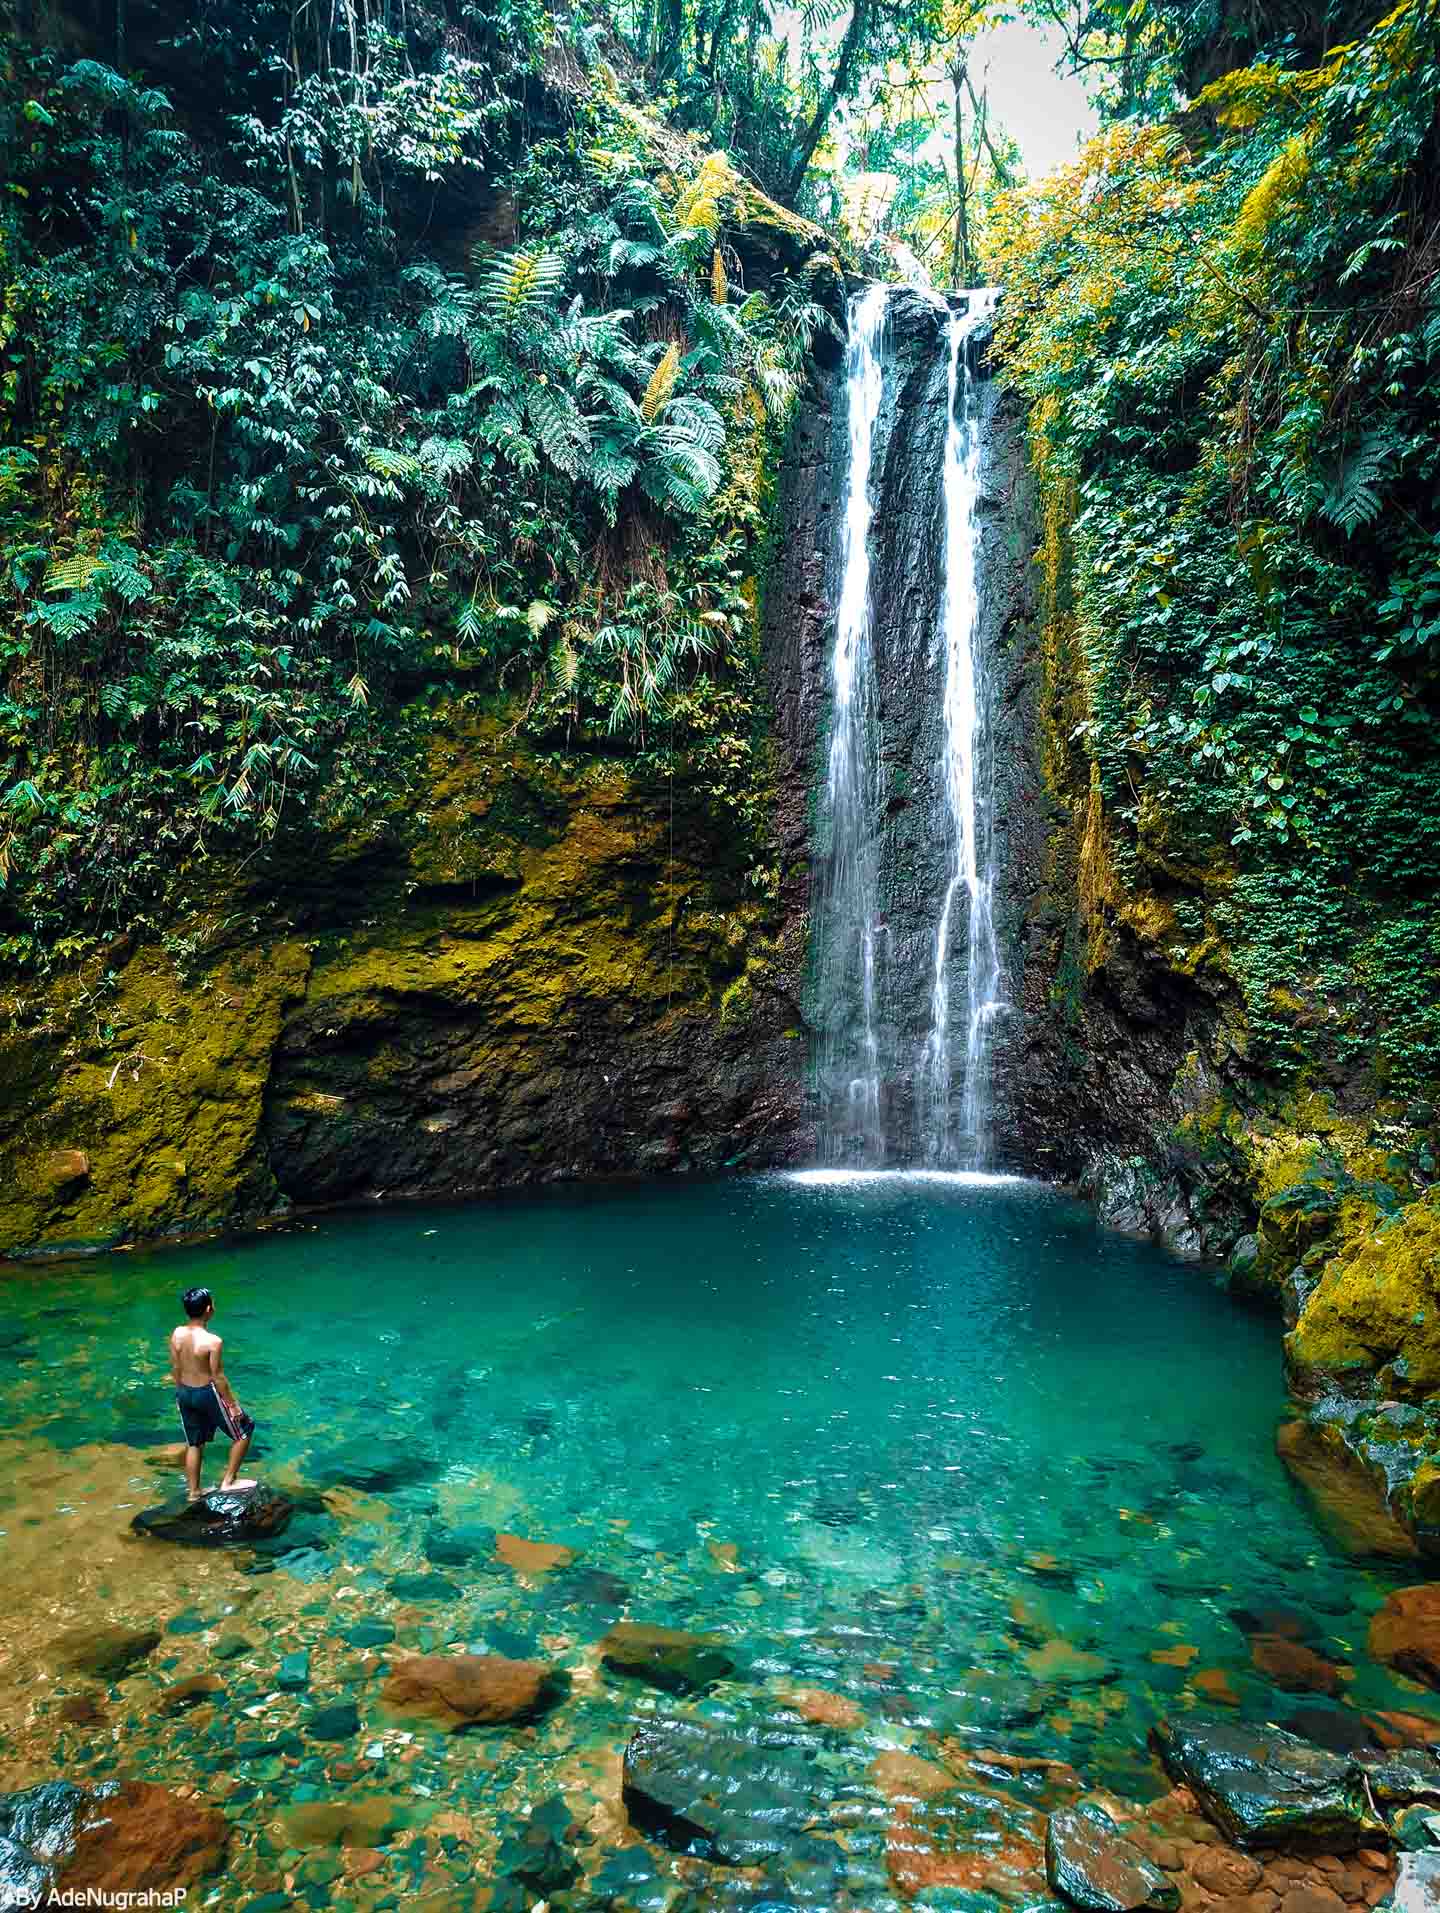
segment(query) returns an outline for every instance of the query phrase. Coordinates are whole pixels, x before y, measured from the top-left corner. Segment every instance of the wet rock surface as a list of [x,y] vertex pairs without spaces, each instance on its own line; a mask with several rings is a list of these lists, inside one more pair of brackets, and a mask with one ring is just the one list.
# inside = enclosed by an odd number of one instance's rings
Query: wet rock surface
[[1190,1719],[1157,1724],[1151,1738],[1170,1778],[1189,1787],[1206,1812],[1225,1833],[1242,1845],[1310,1844],[1339,1850],[1356,1845],[1365,1835],[1384,1831],[1367,1804],[1359,1763],[1277,1730],[1258,1730],[1237,1722]]
[[1180,1889],[1130,1841],[1126,1839],[1099,1809],[1083,1805],[1049,1815],[1045,1849],[1046,1876],[1051,1887],[1074,1905],[1094,1913],[1137,1913],[1140,1908],[1154,1909],[1154,1913],[1171,1913],[1180,1905]]
[[105,1680],[118,1680],[147,1659],[161,1642],[162,1634],[159,1628],[130,1628],[112,1625],[68,1630],[57,1636],[53,1644],[53,1657],[57,1665],[74,1672]]
[[0,1907],[34,1904],[43,1892],[84,1893],[89,1889],[185,1889],[222,1867],[229,1839],[228,1823],[218,1810],[145,1781],[120,1781],[85,1788],[60,1779],[0,1798]]
[[137,1533],[183,1546],[206,1547],[242,1546],[275,1539],[285,1532],[296,1509],[292,1500],[278,1491],[259,1483],[255,1488],[243,1491],[212,1490],[193,1503],[180,1496],[136,1514],[131,1524]]
[[812,1747],[799,1738],[761,1731],[753,1737],[730,1734],[692,1718],[662,1717],[642,1726],[631,1738],[624,1755],[623,1794],[625,1807],[636,1830],[678,1852],[688,1852],[730,1866],[756,1866],[785,1853],[823,1814],[831,1794]]

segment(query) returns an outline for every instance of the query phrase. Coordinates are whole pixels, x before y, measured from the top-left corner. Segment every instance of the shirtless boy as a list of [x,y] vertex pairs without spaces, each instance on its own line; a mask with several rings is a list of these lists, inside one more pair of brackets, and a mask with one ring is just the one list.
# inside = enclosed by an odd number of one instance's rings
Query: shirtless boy
[[187,1320],[172,1331],[170,1338],[171,1370],[186,1441],[184,1467],[189,1501],[199,1501],[203,1446],[219,1431],[231,1440],[229,1456],[219,1487],[222,1491],[254,1487],[254,1480],[237,1480],[237,1472],[248,1449],[254,1425],[237,1403],[223,1371],[223,1341],[207,1327],[215,1311],[210,1290],[199,1286],[185,1292],[181,1301]]

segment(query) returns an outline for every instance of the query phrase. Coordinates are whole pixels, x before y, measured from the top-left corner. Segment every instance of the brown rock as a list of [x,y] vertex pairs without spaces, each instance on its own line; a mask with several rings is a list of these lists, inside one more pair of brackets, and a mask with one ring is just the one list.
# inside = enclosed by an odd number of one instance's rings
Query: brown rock
[[1368,1643],[1371,1656],[1432,1687],[1440,1687],[1440,1583],[1429,1583],[1392,1592],[1370,1622]]
[[1161,1869],[1170,1872],[1177,1872],[1183,1870],[1184,1862],[1178,1845],[1172,1840],[1150,1836],[1143,1839],[1142,1843],[1150,1856]]
[[958,1784],[955,1776],[944,1769],[919,1757],[893,1750],[878,1755],[868,1768],[869,1778],[890,1800],[921,1800],[930,1799],[952,1789]]
[[79,1694],[66,1697],[57,1709],[60,1719],[69,1725],[96,1726],[104,1724],[108,1717],[96,1697],[88,1694]]
[[90,1156],[81,1148],[62,1148],[48,1151],[36,1165],[35,1179],[51,1195],[57,1194],[74,1183],[88,1179],[91,1173]]
[[1231,1847],[1202,1848],[1191,1869],[1196,1882],[1208,1891],[1224,1898],[1250,1894],[1262,1885],[1264,1874],[1262,1866],[1249,1856]]
[[1354,1857],[1363,1866],[1373,1871],[1389,1873],[1391,1863],[1388,1856],[1382,1851],[1372,1848],[1360,1848]]
[[1414,1539],[1397,1520],[1377,1485],[1335,1432],[1302,1418],[1282,1425],[1276,1436],[1276,1452],[1315,1503],[1316,1512],[1345,1551],[1355,1556],[1380,1555],[1395,1559],[1415,1558],[1419,1551]]
[[722,1572],[734,1573],[739,1571],[738,1544],[711,1540],[707,1544],[707,1552],[713,1565]]
[[816,1688],[803,1688],[788,1691],[783,1697],[786,1705],[800,1714],[807,1722],[852,1732],[863,1724],[864,1714],[856,1702],[847,1696]]
[[1295,1887],[1286,1893],[1281,1902],[1280,1913],[1337,1913],[1345,1905],[1342,1899],[1327,1888],[1305,1887]]
[[1231,1900],[1226,1907],[1226,1913],[1277,1913],[1279,1906],[1279,1896],[1263,1887],[1254,1892]]
[[1256,1669],[1277,1686],[1289,1692],[1319,1692],[1333,1697],[1340,1689],[1339,1671],[1314,1651],[1295,1640],[1276,1634],[1256,1633],[1249,1641],[1251,1657]]
[[501,1532],[496,1537],[495,1556],[516,1571],[529,1576],[542,1576],[556,1569],[570,1565],[576,1557],[574,1550],[562,1545],[533,1541],[513,1534]]
[[1440,1744],[1440,1722],[1411,1712],[1378,1710],[1362,1717],[1383,1747],[1392,1750],[1398,1748],[1417,1748]]
[[1364,1890],[1364,1899],[1367,1906],[1374,1907],[1390,1895],[1394,1882],[1387,1874],[1386,1878],[1377,1876],[1367,1884]]
[[514,1661],[491,1655],[434,1655],[415,1655],[396,1662],[382,1692],[383,1702],[404,1712],[429,1717],[453,1731],[471,1725],[492,1725],[528,1717],[542,1709],[552,1670],[544,1663]]
[[1152,1650],[1147,1657],[1153,1662],[1183,1668],[1188,1667],[1198,1656],[1199,1650],[1194,1645],[1178,1644],[1174,1646]]
[[158,1702],[159,1710],[163,1715],[171,1716],[183,1713],[209,1699],[223,1690],[223,1684],[219,1677],[208,1673],[201,1673],[170,1684],[162,1690]]
[[72,1857],[62,1866],[57,1884],[66,1889],[98,1888],[163,1889],[187,1887],[221,1869],[229,1843],[229,1825],[220,1810],[180,1796],[153,1782],[131,1781],[122,1783],[117,1793],[96,1801],[82,1813]]
[[1324,1874],[1334,1878],[1343,1874],[1345,1870],[1344,1864],[1337,1856],[1330,1854],[1318,1854],[1314,1858],[1312,1863],[1315,1869]]
[[1240,1706],[1240,1698],[1231,1685],[1224,1669],[1212,1668],[1197,1670],[1190,1678],[1190,1683],[1210,1701],[1227,1706]]

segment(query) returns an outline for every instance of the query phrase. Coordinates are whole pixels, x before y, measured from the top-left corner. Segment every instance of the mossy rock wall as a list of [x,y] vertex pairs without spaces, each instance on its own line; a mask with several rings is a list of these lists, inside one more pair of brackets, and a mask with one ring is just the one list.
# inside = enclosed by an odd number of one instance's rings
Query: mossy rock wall
[[455,706],[429,728],[404,795],[358,827],[315,829],[261,866],[233,873],[159,942],[121,946],[92,970],[13,993],[11,1034],[0,1040],[0,1252],[21,1253],[198,1232],[300,1205],[377,1197],[444,1197],[549,1180],[773,1165],[796,1154],[805,1041],[787,979],[802,963],[803,923],[762,893],[723,818],[677,805],[632,762],[602,755],[546,756],[518,742],[499,718]]

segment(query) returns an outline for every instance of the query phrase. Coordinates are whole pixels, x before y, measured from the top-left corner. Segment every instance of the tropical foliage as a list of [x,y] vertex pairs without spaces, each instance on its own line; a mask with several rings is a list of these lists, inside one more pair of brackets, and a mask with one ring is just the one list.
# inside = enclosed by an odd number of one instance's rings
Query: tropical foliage
[[1084,696],[1064,713],[1077,777],[1093,764],[1097,801],[1089,851],[1192,918],[1187,940],[1239,976],[1251,1037],[1271,1059],[1295,1059],[1331,1038],[1410,1090],[1440,1071],[1440,1015],[1433,986],[1440,934],[1434,902],[1433,821],[1440,798],[1440,151],[1436,12],[1425,0],[1408,0],[1369,32],[1311,65],[1266,58],[1210,83],[1193,108],[1170,120],[1114,124],[1070,170],[1005,203],[994,268],[1008,290],[1002,331],[1009,373],[1027,396],[1048,511],[1049,640],[1058,671],[1079,678]]

